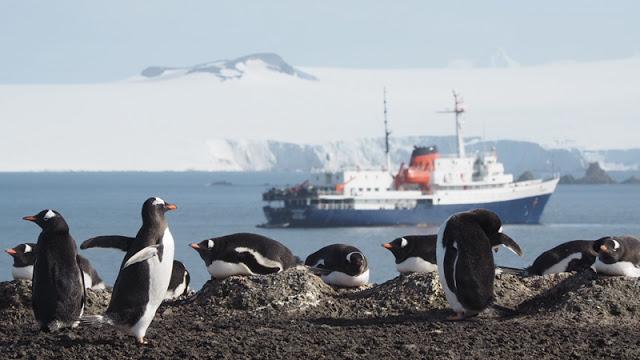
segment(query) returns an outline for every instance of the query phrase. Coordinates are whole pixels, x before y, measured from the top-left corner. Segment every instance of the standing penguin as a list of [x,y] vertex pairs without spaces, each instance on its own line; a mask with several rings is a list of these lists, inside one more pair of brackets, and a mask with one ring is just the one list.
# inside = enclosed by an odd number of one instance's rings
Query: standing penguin
[[640,240],[631,236],[616,236],[605,238],[600,246],[598,258],[595,263],[596,272],[601,274],[622,276],[635,277],[640,277]]
[[159,198],[153,197],[145,201],[142,208],[142,225],[135,238],[120,236],[102,236],[89,239],[82,243],[81,249],[96,247],[118,248],[126,252],[114,285],[110,303],[104,315],[84,316],[82,322],[92,324],[108,324],[124,329],[135,338],[139,344],[147,344],[144,338],[147,329],[153,318],[167,291],[171,275],[174,257],[174,240],[165,219],[165,212],[176,209],[176,205],[170,204]]
[[391,251],[395,258],[396,268],[399,273],[420,273],[433,272],[437,271],[436,252],[436,247],[437,235],[410,235],[398,238],[389,243],[382,244],[383,247]]
[[448,320],[462,320],[476,315],[487,307],[493,299],[493,288],[495,273],[495,268],[492,250],[496,250],[502,244],[517,254],[521,256],[522,252],[519,246],[509,237],[502,233],[502,226],[501,221],[495,213],[485,209],[477,209],[471,211],[454,214],[440,227],[437,239],[437,258],[440,281],[448,302],[456,314]]
[[34,243],[23,243],[25,244],[20,244],[12,248],[6,250],[6,253],[13,257],[12,276],[14,280],[27,280],[31,281],[33,276],[33,266],[35,262],[35,254],[34,249],[37,245]]
[[369,280],[369,270],[367,260],[363,253],[355,247],[349,245],[339,244],[333,244],[324,247],[308,256],[305,261],[305,265],[310,267],[311,271],[321,276],[322,280],[328,284],[343,287],[356,287],[366,285]]
[[[37,244],[31,243],[27,243],[21,244],[5,251],[14,257],[14,265],[12,271],[13,278],[16,280],[32,280],[33,267],[38,249]],[[86,288],[94,290],[100,289],[104,289],[105,285],[95,269],[93,268],[88,260],[80,255],[77,255],[76,260],[82,272],[84,285]]]
[[296,265],[296,258],[287,247],[276,241],[261,235],[250,233],[238,233],[204,240],[199,243],[193,243],[189,245],[195,249],[204,261],[208,271],[213,279],[223,279],[230,276],[237,275],[270,274],[282,271]]
[[84,310],[85,296],[82,273],[78,265],[76,244],[70,234],[68,225],[62,216],[56,211],[48,209],[42,211],[36,215],[22,218],[35,223],[42,228],[37,244],[37,249],[33,271],[32,296],[32,305],[35,317],[42,331],[50,331],[69,326],[75,327],[79,318]]

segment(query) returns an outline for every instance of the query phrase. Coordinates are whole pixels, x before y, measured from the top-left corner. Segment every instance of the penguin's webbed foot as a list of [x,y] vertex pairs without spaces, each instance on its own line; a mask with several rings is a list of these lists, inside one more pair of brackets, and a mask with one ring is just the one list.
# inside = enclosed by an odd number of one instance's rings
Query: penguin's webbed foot
[[149,344],[147,340],[144,339],[144,337],[136,337],[136,344],[141,345],[147,345]]
[[464,312],[456,312],[456,314],[448,317],[447,318],[448,321],[460,321],[465,319],[465,315]]

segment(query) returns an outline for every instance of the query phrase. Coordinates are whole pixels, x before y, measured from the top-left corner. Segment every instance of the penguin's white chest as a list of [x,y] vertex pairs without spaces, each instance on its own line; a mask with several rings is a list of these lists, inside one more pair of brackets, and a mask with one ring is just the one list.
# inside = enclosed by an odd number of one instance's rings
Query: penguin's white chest
[[640,269],[634,264],[630,262],[626,261],[619,261],[613,264],[609,264],[603,263],[600,259],[596,259],[594,266],[597,273],[603,273],[601,274],[620,276],[636,277],[640,277]]
[[406,259],[402,262],[395,265],[399,273],[424,273],[433,272],[437,271],[437,265],[431,263],[425,260],[420,257],[411,257]]
[[357,287],[362,286],[367,284],[369,280],[369,271],[368,269],[361,274],[354,276],[349,275],[345,273],[338,271],[333,271],[326,275],[322,275],[321,277],[324,282],[328,284],[343,287]]
[[443,244],[444,231],[449,220],[447,220],[440,228],[438,233],[436,247],[436,256],[439,279],[447,301],[451,307],[456,312],[465,312],[464,308],[457,298],[457,294],[452,291],[447,282],[447,278],[445,275],[445,271],[452,271],[451,278],[454,283],[450,287],[456,288],[455,280],[456,278],[456,274],[457,256],[451,269],[445,269],[444,265],[444,261],[446,249]]
[[12,275],[14,280],[32,280],[33,276],[33,265],[28,265],[30,266],[20,267],[13,267],[12,270]]
[[169,286],[173,264],[175,246],[173,236],[167,226],[162,239],[163,249],[162,262],[158,255],[146,260],[149,267],[149,286],[148,301],[143,314],[137,322],[131,329],[131,333],[137,337],[143,337],[147,329],[154,317],[155,313],[165,296]]

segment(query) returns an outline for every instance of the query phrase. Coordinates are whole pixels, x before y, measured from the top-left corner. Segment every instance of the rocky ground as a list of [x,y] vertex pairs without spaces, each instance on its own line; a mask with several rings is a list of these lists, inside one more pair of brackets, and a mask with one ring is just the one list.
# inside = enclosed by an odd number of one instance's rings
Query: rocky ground
[[[234,358],[276,359],[281,358],[412,358],[638,358],[640,354],[640,339],[637,335],[640,316],[640,283],[635,279],[616,277],[598,277],[592,272],[521,278],[506,274],[497,275],[495,288],[496,305],[475,318],[462,322],[445,322],[449,312],[436,275],[420,274],[399,277],[382,284],[356,290],[334,290],[303,269],[293,269],[271,276],[234,277],[221,281],[211,281],[194,297],[162,305],[147,334],[150,345],[138,346],[132,339],[109,328],[79,328],[47,334],[37,332],[30,307],[30,282],[0,282],[0,348],[3,358]],[[107,306],[110,294],[105,291],[90,292],[86,314],[101,313]]]

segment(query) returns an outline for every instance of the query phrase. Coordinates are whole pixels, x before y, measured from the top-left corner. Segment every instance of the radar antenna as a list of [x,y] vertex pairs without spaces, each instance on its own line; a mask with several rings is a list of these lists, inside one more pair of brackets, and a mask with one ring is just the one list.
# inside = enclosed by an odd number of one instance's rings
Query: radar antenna
[[460,95],[453,89],[454,104],[454,108],[447,110],[438,112],[441,113],[455,113],[457,143],[458,155],[459,158],[465,158],[465,152],[463,135],[462,122],[461,116],[465,111],[463,104],[463,100]]
[[385,146],[386,166],[386,170],[391,171],[390,153],[389,138],[391,133],[388,128],[388,115],[387,106],[386,91],[386,87],[383,87],[383,95],[384,115],[384,119],[385,141]]

